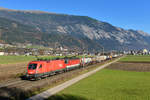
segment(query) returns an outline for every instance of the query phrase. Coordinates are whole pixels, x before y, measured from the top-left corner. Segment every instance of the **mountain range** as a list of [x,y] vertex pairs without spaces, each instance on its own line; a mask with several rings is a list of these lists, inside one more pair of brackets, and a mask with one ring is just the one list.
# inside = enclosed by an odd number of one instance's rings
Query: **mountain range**
[[73,49],[84,49],[90,51],[101,50],[103,46],[106,50],[137,50],[143,49],[145,48],[150,49],[150,36],[149,34],[142,31],[129,29],[130,30],[125,30],[125,29],[114,26],[106,22],[100,21],[87,16],[79,16],[63,14],[59,14],[47,12],[37,11],[28,11],[14,10],[2,8],[0,8],[0,42],[12,44],[13,43],[31,43],[37,45],[41,45],[51,47],[56,47],[60,46]]

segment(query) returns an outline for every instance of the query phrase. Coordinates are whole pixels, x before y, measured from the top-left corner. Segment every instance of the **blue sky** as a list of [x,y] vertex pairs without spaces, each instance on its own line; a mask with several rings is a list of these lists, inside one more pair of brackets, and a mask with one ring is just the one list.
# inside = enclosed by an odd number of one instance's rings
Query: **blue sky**
[[150,0],[1,0],[0,3],[0,7],[8,8],[11,9],[30,10],[38,10],[51,12],[69,14],[78,15],[87,16],[98,19],[98,20],[108,22],[115,26],[121,27],[125,29],[129,29],[142,30],[146,32],[150,33]]

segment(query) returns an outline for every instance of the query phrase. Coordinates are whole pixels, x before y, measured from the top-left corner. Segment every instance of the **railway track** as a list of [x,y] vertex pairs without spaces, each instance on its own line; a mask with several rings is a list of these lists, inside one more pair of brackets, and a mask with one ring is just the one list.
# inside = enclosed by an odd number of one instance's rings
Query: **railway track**
[[[64,77],[71,74],[71,73],[78,72],[82,69],[77,69],[75,70],[74,70],[64,73],[59,74],[44,78],[45,79],[38,80],[36,81],[32,80],[34,81],[30,80],[32,81],[26,80],[22,80],[19,78],[6,81],[0,83],[0,89],[6,87],[13,88],[11,87],[19,88],[27,90],[32,88],[34,86],[38,86],[50,83],[51,82],[52,82],[56,81],[61,78],[58,77],[62,77],[60,76]],[[41,85],[38,84],[39,82],[40,84]]]
[[0,83],[0,88],[6,87],[12,85],[17,84],[22,82],[22,80],[18,79],[16,80],[11,80]]
[[[73,73],[76,73],[84,69],[81,69],[83,68],[74,70],[59,74],[50,76],[51,77],[47,77],[41,80],[34,81],[30,80],[32,81],[26,80],[21,80],[21,78],[13,79],[5,81],[0,83],[0,89],[4,87],[20,87],[24,88],[25,87],[29,84],[31,85],[32,82],[32,86],[33,85],[40,82],[40,84],[44,82],[41,81],[44,81],[48,83],[51,81],[49,80],[53,81],[51,80],[57,81],[55,80],[59,79],[60,76],[64,77],[62,76],[64,75],[65,76],[69,75]],[[85,66],[84,70],[89,68],[90,66],[86,67]],[[30,88],[32,87],[30,86],[29,86]]]

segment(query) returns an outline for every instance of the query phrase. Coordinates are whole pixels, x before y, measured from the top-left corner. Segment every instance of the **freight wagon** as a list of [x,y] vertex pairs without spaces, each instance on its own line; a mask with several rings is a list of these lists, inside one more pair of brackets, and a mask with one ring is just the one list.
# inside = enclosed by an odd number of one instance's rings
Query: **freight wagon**
[[81,58],[81,60],[80,64],[85,65],[87,65],[92,62],[92,58]]
[[107,56],[97,56],[96,59],[97,62],[101,62],[106,60],[107,58]]

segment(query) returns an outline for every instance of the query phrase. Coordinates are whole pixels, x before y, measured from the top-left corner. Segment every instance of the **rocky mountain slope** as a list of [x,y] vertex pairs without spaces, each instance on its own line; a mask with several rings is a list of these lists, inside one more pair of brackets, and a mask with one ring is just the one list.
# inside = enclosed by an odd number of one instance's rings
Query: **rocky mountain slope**
[[59,45],[64,47],[85,49],[90,51],[94,50],[98,50],[102,48],[100,45],[104,46],[106,50],[117,50],[138,49],[149,48],[150,50],[150,35],[146,33],[141,31],[131,30],[125,30],[121,28],[116,27],[108,23],[100,21],[97,20],[86,16],[79,16],[60,14],[51,13],[38,11],[26,11],[12,10],[1,8],[0,9],[0,39],[5,42],[11,43],[14,42],[18,42],[38,44],[48,46],[52,46]]

